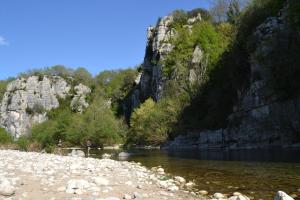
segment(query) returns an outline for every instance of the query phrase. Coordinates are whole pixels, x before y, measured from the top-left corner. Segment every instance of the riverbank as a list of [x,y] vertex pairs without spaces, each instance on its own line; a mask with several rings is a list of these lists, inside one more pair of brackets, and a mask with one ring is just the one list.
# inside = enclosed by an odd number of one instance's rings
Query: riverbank
[[[178,184],[172,179],[166,180],[167,178],[164,174],[163,169],[157,169],[156,172],[149,170],[137,163],[122,161],[116,161],[108,159],[101,159],[61,156],[49,154],[44,154],[28,152],[22,152],[10,150],[0,150],[0,199],[13,199],[24,200],[29,199],[33,200],[38,199],[49,199],[53,200],[72,199],[95,200],[142,199],[156,200],[159,199],[183,199],[187,200],[206,199],[208,198],[197,196],[179,189],[184,182]],[[178,178],[177,182],[183,181]]]
[[[29,152],[21,152],[13,150],[0,150],[0,200],[24,200],[28,199],[33,200],[41,199],[54,200],[109,200],[132,199],[145,199],[154,200],[161,199],[165,200],[169,199],[180,200],[206,200],[210,199],[219,200],[248,200],[252,199],[238,192],[227,194],[216,193],[214,194],[209,194],[204,190],[193,193],[191,189],[193,182],[188,182],[183,178],[178,176],[172,177],[164,172],[164,169],[160,167],[155,167],[150,170],[142,166],[139,162],[116,161],[109,159],[102,159],[62,156]],[[282,198],[278,196],[276,200],[291,200],[285,193],[278,193],[278,195],[282,195],[288,198]]]

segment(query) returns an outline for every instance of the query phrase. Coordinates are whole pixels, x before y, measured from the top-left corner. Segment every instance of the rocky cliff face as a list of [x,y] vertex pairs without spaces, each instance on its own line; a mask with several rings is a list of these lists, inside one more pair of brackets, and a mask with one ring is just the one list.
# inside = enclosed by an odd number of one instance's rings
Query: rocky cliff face
[[1,126],[5,128],[14,138],[17,138],[28,133],[29,128],[36,123],[41,123],[47,120],[47,111],[54,109],[59,107],[59,99],[65,99],[70,96],[74,95],[71,103],[72,109],[78,112],[82,112],[82,110],[88,107],[88,103],[85,101],[85,97],[92,91],[89,88],[81,84],[75,87],[75,94],[72,93],[72,86],[64,79],[57,76],[50,77],[44,76],[45,77],[32,76],[27,78],[20,78],[8,84],[6,92],[2,100],[0,114],[1,118],[0,119]]
[[256,29],[254,36],[257,42],[255,51],[250,55],[251,61],[251,76],[250,87],[243,91],[238,91],[238,103],[233,107],[233,112],[228,118],[229,124],[227,128],[218,130],[212,130],[189,133],[188,136],[179,136],[173,141],[165,145],[169,148],[250,148],[283,145],[281,144],[290,145],[300,142],[300,99],[291,99],[287,101],[280,101],[276,93],[268,84],[270,73],[258,57],[268,54],[272,49],[269,43],[273,40],[278,40],[278,33],[282,33],[280,35],[283,45],[287,45],[289,40],[287,32],[289,31],[287,20],[287,8],[283,8],[280,12],[280,15],[276,17],[270,17]]
[[[173,50],[174,46],[171,41],[173,39],[177,37],[176,30],[172,26],[174,19],[173,14],[161,18],[155,27],[151,26],[147,29],[147,43],[144,61],[142,65],[142,71],[136,83],[136,86],[130,94],[124,107],[126,118],[129,119],[130,115],[134,108],[138,107],[140,103],[151,97],[153,100],[158,101],[163,95],[163,89],[166,82],[167,78],[163,76],[162,71],[163,67],[164,67],[161,63],[167,54]],[[196,46],[194,50],[193,57],[191,61],[191,68],[189,78],[189,82],[193,83],[197,82],[202,73],[205,73],[205,67],[198,67],[203,60],[203,53],[200,47]],[[201,16],[199,13],[197,17],[188,18],[186,27],[191,30],[194,24],[202,20]],[[200,69],[200,72],[195,68]]]

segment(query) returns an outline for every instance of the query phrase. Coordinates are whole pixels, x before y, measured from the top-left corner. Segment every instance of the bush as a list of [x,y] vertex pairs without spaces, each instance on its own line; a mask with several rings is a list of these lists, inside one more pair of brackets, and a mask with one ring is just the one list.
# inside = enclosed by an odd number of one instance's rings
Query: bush
[[168,139],[168,134],[171,132],[173,123],[176,123],[179,110],[180,106],[176,101],[169,99],[164,99],[160,101],[157,105],[152,99],[148,99],[138,108],[133,112],[130,123],[131,127],[129,131],[129,134],[127,139],[128,143],[158,145],[164,142]]
[[171,14],[173,17],[173,24],[171,25],[176,26],[181,26],[186,24],[188,19],[188,15],[187,12],[186,12],[183,10],[176,10]]
[[116,119],[113,113],[107,105],[105,100],[97,96],[87,110],[83,113],[72,113],[69,106],[68,100],[61,101],[61,106],[57,109],[48,112],[49,120],[41,124],[38,124],[33,127],[30,132],[33,141],[40,143],[42,147],[50,151],[55,147],[60,139],[66,144],[71,146],[78,145],[84,146],[87,139],[92,141],[94,146],[101,146],[104,144],[113,144],[121,142],[125,133],[125,129],[121,121]]
[[28,107],[26,109],[26,113],[31,115],[34,114],[41,114],[45,113],[45,109],[43,105],[39,103],[35,103],[32,108]]
[[212,21],[212,17],[210,13],[208,13],[210,12],[202,8],[196,8],[198,9],[194,9],[190,11],[187,13],[188,17],[189,18],[193,18],[198,16],[198,14],[200,14],[202,19],[202,20],[207,21]]
[[13,138],[12,137],[4,128],[0,128],[0,144],[8,144],[13,142]]
[[23,151],[27,151],[29,143],[29,142],[28,138],[24,136],[20,136],[16,142],[16,143],[18,146],[19,150]]

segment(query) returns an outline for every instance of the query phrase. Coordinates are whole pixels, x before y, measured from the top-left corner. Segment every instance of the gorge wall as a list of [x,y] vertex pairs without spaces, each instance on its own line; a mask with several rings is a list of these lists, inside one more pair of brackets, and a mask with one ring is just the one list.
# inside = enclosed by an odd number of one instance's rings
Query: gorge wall
[[[254,35],[256,43],[254,52],[249,56],[251,68],[250,86],[242,91],[238,91],[238,100],[236,104],[233,108],[233,113],[228,116],[228,123],[227,127],[218,130],[192,131],[186,133],[165,144],[165,148],[173,148],[177,149],[186,148],[200,149],[215,148],[243,149],[264,147],[281,146],[297,146],[300,142],[300,99],[298,94],[294,95],[295,97],[287,99],[281,99],[276,90],[270,86],[270,78],[272,71],[266,67],[266,62],[271,63],[272,58],[266,61],[261,59],[275,50],[273,43],[279,43],[283,53],[291,47],[288,46],[292,43],[291,36],[291,30],[288,23],[288,4],[279,13],[277,17],[268,17],[264,23],[257,27]],[[296,37],[300,38],[299,31]]]
[[[290,145],[300,142],[300,100],[297,96],[287,99],[281,99],[277,92],[269,85],[271,70],[264,66],[267,64],[261,58],[273,51],[274,47],[272,43],[280,41],[281,48],[288,49],[291,42],[290,37],[290,28],[288,22],[287,5],[274,17],[268,17],[263,23],[258,26],[253,34],[255,41],[255,49],[249,56],[248,61],[250,65],[249,85],[247,87],[237,91],[237,99],[232,109],[232,113],[227,117],[227,126],[218,130],[188,130],[182,131],[180,136],[173,141],[167,142],[163,147],[170,148],[253,148],[278,145]],[[125,115],[129,120],[132,111],[148,98],[158,101],[163,97],[165,84],[170,77],[166,77],[163,72],[165,66],[162,64],[165,57],[175,48],[172,42],[178,35],[173,26],[173,16],[170,15],[161,19],[155,27],[148,27],[146,54],[142,67],[142,71],[136,85],[128,97],[124,105]],[[190,83],[197,82],[199,86],[206,81],[205,76],[207,73],[207,61],[202,47],[198,45],[194,47],[194,49],[192,57],[189,62],[188,69],[189,70],[188,81]],[[192,30],[194,23],[201,21],[201,14],[197,14],[199,16],[188,19],[184,27]]]
[[[164,76],[162,71],[165,66],[161,63],[165,58],[174,48],[174,44],[172,44],[172,40],[173,40],[179,36],[175,28],[172,26],[174,22],[174,17],[171,13],[170,15],[164,17],[159,20],[156,26],[150,26],[147,30],[147,42],[144,60],[142,65],[142,69],[139,76],[136,81],[136,85],[126,99],[124,105],[124,109],[126,118],[129,119],[132,112],[136,108],[147,99],[151,98],[155,101],[159,101],[162,97],[164,88],[166,83],[170,78]],[[196,46],[194,49],[193,56],[190,62],[189,77],[189,81],[192,83],[197,81],[201,81],[201,74],[205,74],[205,61],[203,53],[200,47]],[[187,20],[185,27],[191,30],[196,23],[202,21],[202,18],[199,12],[197,16],[191,17]]]
[[48,119],[47,112],[60,106],[60,100],[64,100],[71,97],[70,107],[76,112],[81,112],[89,106],[88,102],[86,102],[86,97],[91,93],[91,89],[81,84],[74,86],[62,77],[56,76],[31,76],[27,78],[19,78],[9,83],[1,103],[0,116],[0,124],[16,139],[23,135],[27,135],[29,130],[34,124],[43,122]]

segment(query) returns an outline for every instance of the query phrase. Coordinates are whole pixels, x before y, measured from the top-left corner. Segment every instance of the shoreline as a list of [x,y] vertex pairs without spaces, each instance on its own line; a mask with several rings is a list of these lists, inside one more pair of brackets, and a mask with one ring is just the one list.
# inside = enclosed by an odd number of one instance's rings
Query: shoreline
[[[86,158],[80,157],[62,156],[51,154],[32,152],[24,152],[13,150],[0,150],[0,200],[36,200],[40,199],[59,200],[105,200],[138,199],[155,200],[160,199],[167,200],[169,199],[180,200],[250,200],[251,199],[240,193],[236,192],[231,195],[225,195],[220,193],[216,193],[208,196],[208,192],[203,190],[196,193],[192,191],[193,183],[186,181],[183,177],[175,176],[171,176],[165,173],[163,168],[159,167],[154,167],[149,169],[136,162],[118,161],[108,159]],[[281,198],[281,196],[290,197],[283,192],[278,192],[275,200],[292,200],[288,198]]]
[[162,199],[177,199],[194,200],[199,199],[203,200],[208,198],[197,196],[192,193],[182,190],[179,185],[178,181],[184,181],[178,177],[177,183],[174,179],[167,179],[162,168],[158,168],[156,172],[150,170],[138,163],[123,161],[116,161],[109,159],[102,159],[62,156],[51,154],[44,154],[33,152],[23,152],[12,150],[0,150],[0,199],[23,200],[29,199],[33,200],[38,199],[45,199],[58,200],[62,199],[87,200],[107,200],[130,199],[147,199],[151,200]]

